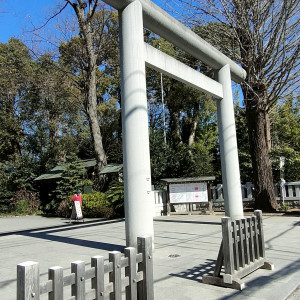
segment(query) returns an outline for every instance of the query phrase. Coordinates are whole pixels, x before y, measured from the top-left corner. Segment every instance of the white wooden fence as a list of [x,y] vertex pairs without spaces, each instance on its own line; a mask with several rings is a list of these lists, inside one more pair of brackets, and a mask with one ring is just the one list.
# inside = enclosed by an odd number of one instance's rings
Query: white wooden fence
[[[283,192],[284,199],[287,200],[291,200],[300,201],[300,182],[286,182],[282,190],[280,184],[275,184],[274,187],[275,195],[277,200],[281,200],[281,193]],[[245,183],[247,184],[241,185],[241,189],[243,201],[250,201],[254,200],[253,195],[253,193],[254,185],[250,182]],[[218,186],[213,186],[211,187],[212,201],[215,202],[220,201],[224,201],[223,194],[223,185],[221,184],[216,185]]]
[[[277,201],[281,201],[281,196],[283,196],[284,200],[289,203],[293,202],[293,205],[300,206],[300,182],[286,182],[282,189],[280,184],[275,184],[274,187],[275,194]],[[159,216],[166,212],[167,208],[167,190],[154,190],[154,199],[155,203],[154,210],[154,216]],[[216,206],[224,201],[223,194],[223,184],[219,184],[216,186],[211,186],[211,197],[213,202]],[[245,202],[254,200],[253,195],[253,190],[254,186],[250,181],[245,184],[241,185],[241,189],[243,201]],[[181,206],[180,210],[184,209]]]
[[[127,300],[132,300],[136,299],[143,300],[154,300],[153,281],[152,237],[146,237],[144,238],[138,238],[138,251],[132,247],[125,248],[124,254],[117,251],[109,252],[109,262],[105,264],[103,256],[95,256],[91,258],[91,268],[85,271],[85,262],[81,261],[76,261],[71,264],[71,274],[64,276],[62,267],[53,267],[48,269],[48,281],[40,283],[39,263],[35,262],[28,262],[22,263],[17,266],[17,300],[39,300],[41,294],[48,294],[48,299],[53,300],[61,300],[66,299],[70,300],[107,299],[108,295],[110,300],[122,300],[122,293],[124,292]],[[64,298],[64,288],[71,285],[71,297]],[[91,288],[88,290],[87,282],[91,282]]]

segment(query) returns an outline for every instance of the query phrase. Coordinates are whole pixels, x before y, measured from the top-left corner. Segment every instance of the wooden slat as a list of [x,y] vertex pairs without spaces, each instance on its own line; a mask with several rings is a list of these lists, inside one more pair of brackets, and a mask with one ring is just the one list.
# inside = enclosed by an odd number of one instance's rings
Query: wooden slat
[[242,278],[246,276],[256,270],[264,265],[264,263],[265,259],[262,258],[257,260],[256,261],[251,263],[251,264],[246,266],[246,267],[241,269],[235,274],[233,275],[237,278]]
[[104,300],[105,295],[104,290],[105,286],[104,279],[104,257],[102,256],[95,256],[91,258],[91,266],[94,268],[95,272],[95,276],[96,277],[92,278],[92,289],[95,289],[95,299],[98,300]]
[[137,272],[136,278],[137,282],[138,282],[142,281],[144,277],[143,276],[143,272]]
[[254,223],[251,217],[250,217],[246,219],[248,220],[247,221],[249,225],[249,233],[250,237],[249,240],[250,256],[250,261],[253,262],[254,262],[255,258],[254,243],[253,231],[253,227]]
[[75,274],[71,274],[71,275],[64,276],[63,281],[64,288],[66,286],[67,286],[75,284]]
[[224,259],[223,248],[223,240],[222,240],[219,251],[216,263],[215,269],[213,275],[215,277],[219,277],[220,275],[223,264]]
[[27,299],[35,300],[39,300],[40,298],[40,290],[39,275],[40,277],[39,270],[39,264],[36,262],[28,261],[17,265],[17,300],[29,300]]
[[298,197],[299,199],[300,195],[300,185],[295,185],[295,191],[296,197]]
[[288,188],[288,197],[293,197],[293,186],[289,185]]
[[109,282],[113,282],[114,290],[110,295],[110,300],[122,300],[122,293],[121,274],[121,253],[117,251],[114,251],[109,253],[109,261],[113,263],[113,270],[109,275]]
[[40,295],[45,294],[52,292],[53,288],[53,285],[51,280],[48,280],[42,283],[40,283]]
[[49,294],[49,300],[62,300],[63,298],[63,268],[58,266],[50,268],[49,267],[48,273],[48,277],[52,282],[52,290]]
[[111,283],[106,284],[104,288],[104,293],[105,295],[113,293],[114,289],[114,285],[113,282],[109,282]]
[[255,257],[257,259],[259,259],[259,254],[258,239],[258,235],[257,218],[254,216],[252,216],[252,217],[254,224],[254,241]]
[[239,258],[239,244],[238,229],[237,225],[235,221],[233,221],[232,220],[231,225],[233,229],[233,244],[234,262],[234,268],[235,270],[239,270],[240,265]]
[[71,263],[71,272],[75,274],[75,285],[74,283],[71,287],[71,294],[72,296],[76,296],[76,300],[85,300],[85,263],[82,261],[76,261]]
[[245,236],[243,232],[243,227],[242,220],[236,220],[236,222],[239,234],[239,241],[238,245],[239,251],[239,261],[240,265],[239,266],[243,268],[245,267],[245,257],[244,246],[244,242]]
[[148,300],[154,300],[153,276],[153,268],[152,245],[152,238],[150,237],[139,237],[137,240],[138,248],[138,252],[143,254],[143,262],[138,265],[138,271],[143,271],[143,281],[139,282],[138,285],[138,297],[139,299]]
[[85,273],[85,280],[87,280],[91,279],[95,277],[95,268],[92,267],[92,268],[86,270]]
[[129,261],[127,257],[121,257],[121,268],[123,268],[128,267],[129,263]]
[[105,274],[109,273],[113,271],[113,263],[111,262],[107,263],[104,265],[104,272]]
[[222,228],[223,244],[224,264],[225,273],[228,274],[233,274],[234,272],[234,264],[232,238],[232,232],[231,219],[228,217],[223,217],[222,220]]
[[243,225],[244,243],[244,252],[245,264],[250,264],[250,258],[249,243],[249,239],[250,235],[248,229],[248,224],[246,220],[247,219],[241,219],[241,221]]
[[124,250],[126,256],[128,260],[128,267],[125,268],[125,276],[128,276],[129,284],[130,285],[126,287],[126,299],[131,300],[136,300],[137,298],[137,287],[136,272],[137,274],[136,267],[136,249],[132,247],[129,247]]
[[259,256],[264,258],[265,256],[265,249],[264,236],[262,220],[262,211],[260,210],[255,210],[254,213],[257,219],[257,225],[259,233],[258,237],[259,255]]
[[85,300],[92,300],[96,299],[96,295],[95,290],[92,290],[88,291],[85,295]]
[[141,253],[137,253],[136,256],[136,262],[139,263],[143,261],[143,254]]

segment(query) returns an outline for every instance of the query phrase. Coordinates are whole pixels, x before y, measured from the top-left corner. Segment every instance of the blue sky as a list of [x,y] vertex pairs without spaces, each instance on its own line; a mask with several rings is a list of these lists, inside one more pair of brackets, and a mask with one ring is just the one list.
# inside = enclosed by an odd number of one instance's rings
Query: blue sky
[[5,43],[7,42],[9,38],[14,37],[22,39],[24,31],[32,29],[32,23],[36,26],[41,25],[48,17],[50,12],[55,6],[56,1],[50,0],[2,0],[0,3],[0,42]]
[[[15,37],[22,40],[26,37],[26,31],[32,30],[32,24],[35,26],[42,26],[49,17],[54,10],[57,4],[62,2],[62,0],[0,0],[0,43],[6,43],[11,37]],[[48,30],[55,30],[54,26],[56,22],[54,19],[47,27]],[[164,0],[157,0],[152,2],[159,4]]]

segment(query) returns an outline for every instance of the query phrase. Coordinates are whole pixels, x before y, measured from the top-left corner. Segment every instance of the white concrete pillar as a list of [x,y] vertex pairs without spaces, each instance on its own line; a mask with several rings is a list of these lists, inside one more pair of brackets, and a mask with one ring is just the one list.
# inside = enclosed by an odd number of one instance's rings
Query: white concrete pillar
[[243,207],[241,191],[240,173],[239,166],[236,132],[234,112],[231,83],[230,66],[226,65],[221,69],[220,69],[217,75],[219,83],[223,85],[223,100],[217,100],[217,105],[218,125],[220,146],[221,162],[223,187],[225,210],[226,216],[236,219],[243,218]]
[[149,236],[153,237],[153,209],[154,205],[153,194],[151,191],[151,175],[148,124],[148,117],[146,87],[146,81],[144,51],[144,44],[142,7],[140,1],[134,1],[126,7],[123,11],[119,11],[120,25],[121,59],[121,77],[122,99],[122,123],[123,145],[123,161],[125,204],[126,246],[137,247],[137,236]]

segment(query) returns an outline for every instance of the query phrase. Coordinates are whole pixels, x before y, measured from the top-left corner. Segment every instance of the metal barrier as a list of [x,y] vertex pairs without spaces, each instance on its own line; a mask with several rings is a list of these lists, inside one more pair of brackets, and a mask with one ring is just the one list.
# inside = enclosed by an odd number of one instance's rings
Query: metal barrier
[[[111,299],[118,300],[122,300],[122,293],[126,293],[126,299],[135,300],[135,299],[146,300],[154,300],[153,281],[152,237],[145,237],[143,238],[138,238],[138,254],[135,248],[131,247],[125,248],[124,254],[117,251],[109,252],[109,262],[105,264],[103,256],[95,256],[91,258],[91,268],[85,271],[85,262],[81,261],[76,261],[71,264],[71,274],[64,276],[62,267],[53,267],[48,269],[48,281],[40,283],[39,263],[35,262],[26,262],[17,265],[17,300],[26,300],[30,299],[35,300],[40,299],[40,295],[47,294],[50,300],[74,299],[78,300],[97,299],[106,299],[109,294]],[[64,299],[64,287],[71,286],[71,297]],[[91,281],[91,289],[87,290],[87,282]],[[109,282],[104,282],[106,278]]]

